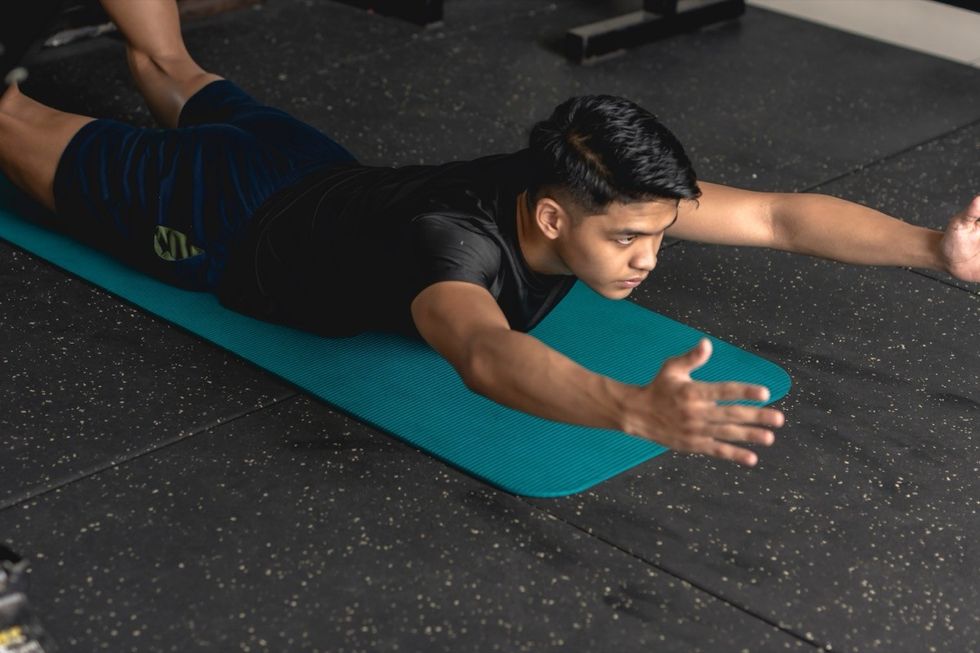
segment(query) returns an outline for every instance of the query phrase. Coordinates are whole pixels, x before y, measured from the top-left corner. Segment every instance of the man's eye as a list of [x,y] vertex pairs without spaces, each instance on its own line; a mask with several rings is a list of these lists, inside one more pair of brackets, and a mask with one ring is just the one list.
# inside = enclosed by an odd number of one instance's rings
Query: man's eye
[[617,242],[624,245],[630,245],[636,237],[635,235],[630,235],[632,236],[627,236],[617,239],[616,243]]

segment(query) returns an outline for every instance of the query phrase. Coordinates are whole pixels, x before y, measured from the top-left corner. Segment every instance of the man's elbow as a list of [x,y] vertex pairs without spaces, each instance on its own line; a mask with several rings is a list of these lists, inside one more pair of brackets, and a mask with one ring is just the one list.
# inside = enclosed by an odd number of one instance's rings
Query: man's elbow
[[467,371],[458,370],[461,379],[467,389],[474,393],[482,396],[486,396],[486,383],[481,379],[475,375]]
[[495,338],[493,333],[485,333],[474,337],[468,345],[465,352],[456,368],[459,375],[466,387],[473,392],[485,396],[494,385],[496,365],[499,355],[494,351],[499,340]]

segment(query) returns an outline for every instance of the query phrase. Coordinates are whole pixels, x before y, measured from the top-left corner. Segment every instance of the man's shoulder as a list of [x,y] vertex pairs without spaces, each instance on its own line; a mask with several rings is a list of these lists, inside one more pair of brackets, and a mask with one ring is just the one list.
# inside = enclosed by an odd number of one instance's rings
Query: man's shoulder
[[516,151],[486,155],[475,158],[449,161],[429,168],[434,176],[450,181],[483,184],[490,182],[496,183],[513,179],[524,179],[531,162],[529,150],[524,149]]
[[420,243],[442,244],[459,242],[462,246],[476,246],[498,248],[500,244],[501,234],[496,222],[483,213],[476,211],[446,209],[420,213],[410,220],[411,231]]

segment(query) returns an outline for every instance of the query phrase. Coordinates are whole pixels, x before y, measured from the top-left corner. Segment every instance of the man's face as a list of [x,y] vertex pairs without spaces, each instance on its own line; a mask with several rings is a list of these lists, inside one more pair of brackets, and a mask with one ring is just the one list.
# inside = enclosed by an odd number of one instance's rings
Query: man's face
[[600,295],[610,299],[624,299],[655,268],[658,254],[666,228],[672,225],[677,218],[678,202],[669,198],[654,201],[625,204],[614,203],[608,206],[605,213],[593,215],[581,215],[569,222],[555,242],[556,252],[572,273]]

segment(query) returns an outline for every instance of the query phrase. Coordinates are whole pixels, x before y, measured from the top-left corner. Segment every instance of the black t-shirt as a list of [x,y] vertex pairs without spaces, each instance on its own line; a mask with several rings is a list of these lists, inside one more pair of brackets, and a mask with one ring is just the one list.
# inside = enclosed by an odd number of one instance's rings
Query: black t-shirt
[[527,149],[518,152],[435,166],[375,167],[347,163],[319,170],[269,199],[253,217],[241,240],[234,245],[216,293],[223,304],[237,311],[329,336],[348,336],[367,330],[390,331],[419,337],[409,310],[412,301],[425,287],[441,281],[460,280],[479,284],[493,294],[513,329],[526,332],[538,323],[571,289],[575,277],[536,274],[526,265],[517,240],[516,199],[526,186],[530,162]]

